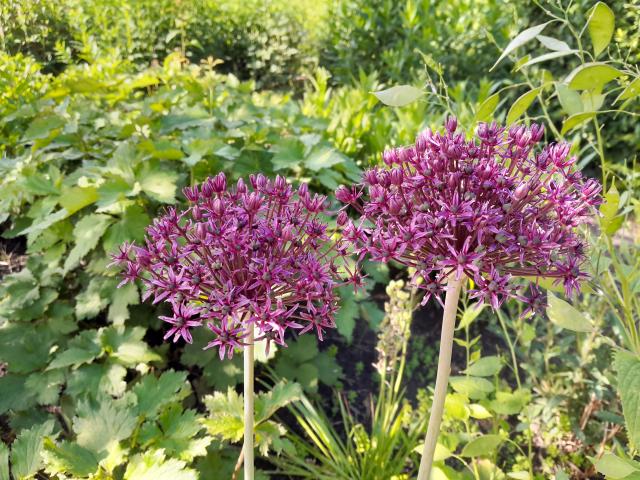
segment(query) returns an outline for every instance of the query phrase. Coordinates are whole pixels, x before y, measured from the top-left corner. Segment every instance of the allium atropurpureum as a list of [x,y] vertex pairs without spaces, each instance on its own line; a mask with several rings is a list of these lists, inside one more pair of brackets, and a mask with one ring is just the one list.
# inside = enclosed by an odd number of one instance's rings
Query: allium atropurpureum
[[458,280],[464,275],[474,280],[475,288],[469,294],[497,309],[507,297],[515,297],[527,303],[527,312],[541,312],[546,304],[535,280],[527,295],[522,292],[514,277],[547,277],[564,286],[567,296],[579,289],[579,282],[587,276],[584,270],[585,247],[577,228],[589,220],[600,201],[601,184],[592,179],[585,179],[575,168],[576,157],[570,156],[570,147],[567,143],[540,145],[544,131],[542,126],[534,124],[530,127],[516,125],[506,130],[494,123],[480,123],[473,138],[466,139],[463,133],[457,133],[457,120],[449,118],[442,133],[425,130],[417,137],[415,145],[387,150],[383,155],[384,166],[365,171],[362,187],[340,187],[336,193],[337,199],[356,208],[363,220],[355,223],[343,217],[345,238],[354,244],[361,257],[368,253],[373,260],[385,262],[393,260],[416,269],[414,280],[422,277],[419,287],[425,290],[424,303],[434,294],[439,300],[448,276],[454,273]]
[[[301,334],[312,331],[322,340],[325,329],[333,328],[338,299],[335,288],[345,283],[338,275],[346,253],[343,243],[335,241],[320,216],[326,212],[326,197],[310,193],[305,183],[295,191],[282,176],[270,181],[264,175],[250,176],[248,186],[241,178],[235,187],[228,188],[225,175],[221,173],[198,186],[188,187],[183,190],[189,204],[185,210],[170,208],[148,227],[143,247],[126,243],[114,257],[114,263],[123,267],[124,283],[140,279],[146,288],[142,299],[153,298],[153,303],[168,302],[173,310],[172,316],[159,317],[171,326],[164,337],[176,341],[181,337],[188,343],[192,342],[191,328],[206,327],[214,337],[205,348],[219,347],[220,358],[232,357],[235,347],[244,346],[250,329],[256,328],[255,342],[265,339],[267,350],[272,341],[285,347],[285,332],[291,328]],[[359,282],[358,272],[354,272],[347,281]]]

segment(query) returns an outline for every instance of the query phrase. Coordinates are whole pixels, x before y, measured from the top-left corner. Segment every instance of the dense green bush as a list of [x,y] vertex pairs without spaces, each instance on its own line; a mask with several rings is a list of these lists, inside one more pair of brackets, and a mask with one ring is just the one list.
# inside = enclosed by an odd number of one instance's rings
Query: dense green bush
[[96,54],[98,49],[102,54],[115,50],[120,57],[144,68],[154,61],[161,61],[176,49],[196,64],[210,56],[224,61],[222,69],[244,79],[253,78],[261,86],[283,86],[295,84],[297,75],[316,64],[319,25],[323,19],[323,3],[300,0],[293,2],[258,0],[248,2],[201,0],[194,1],[166,0],[156,1],[144,0],[132,2],[127,0],[65,0],[58,2],[47,0],[30,1],[11,0],[0,5],[0,46],[9,53],[22,53],[32,55],[51,71],[59,71],[64,62],[74,62]]
[[356,77],[361,69],[368,73],[377,72],[383,81],[404,82],[424,68],[423,53],[444,66],[447,80],[459,80],[476,77],[479,73],[487,71],[495,59],[496,48],[494,42],[502,43],[509,37],[516,22],[516,8],[511,2],[459,0],[451,1],[413,0],[400,1],[388,0],[335,0],[330,7],[328,30],[321,53],[321,64],[333,72],[339,82],[348,82],[352,77]]

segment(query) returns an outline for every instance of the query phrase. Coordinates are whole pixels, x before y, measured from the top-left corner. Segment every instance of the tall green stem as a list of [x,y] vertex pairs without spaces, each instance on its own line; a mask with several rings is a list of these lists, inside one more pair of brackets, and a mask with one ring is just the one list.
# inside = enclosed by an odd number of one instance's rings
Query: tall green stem
[[423,449],[421,461],[417,480],[429,480],[437,441],[444,409],[450,371],[457,308],[462,282],[464,277],[458,280],[453,273],[448,279],[443,318],[439,356],[435,389],[428,427]]
[[243,355],[244,359],[244,442],[243,446],[244,458],[244,480],[254,480],[254,344],[253,327],[249,327],[249,334],[246,339],[247,343],[244,349]]

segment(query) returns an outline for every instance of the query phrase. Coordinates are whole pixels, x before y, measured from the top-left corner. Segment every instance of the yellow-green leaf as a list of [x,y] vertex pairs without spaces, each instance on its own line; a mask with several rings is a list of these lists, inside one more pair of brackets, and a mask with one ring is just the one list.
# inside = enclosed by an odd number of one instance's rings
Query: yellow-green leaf
[[599,2],[592,8],[588,23],[588,29],[596,58],[602,51],[606,49],[610,42],[614,32],[615,24],[615,16],[612,10],[603,2]]
[[637,77],[632,81],[628,84],[616,100],[616,102],[630,99],[636,97],[640,94],[640,77]]
[[475,117],[475,122],[484,122],[488,121],[493,113],[496,109],[498,105],[500,98],[499,93],[495,93],[482,102],[477,111]]
[[561,132],[563,135],[573,129],[585,123],[596,116],[596,112],[585,112],[572,115],[565,120],[562,127]]
[[408,85],[402,85],[398,86],[395,86],[385,90],[374,92],[372,92],[381,102],[388,106],[398,107],[406,105],[413,102],[423,95],[423,91],[415,87]]
[[506,123],[509,124],[513,123],[516,120],[522,115],[523,115],[533,102],[539,93],[542,88],[536,88],[521,95],[513,104],[509,110],[507,117]]
[[463,449],[460,456],[468,457],[491,456],[497,449],[504,440],[500,435],[490,434],[481,436],[470,441]]
[[600,62],[590,62],[579,66],[568,75],[565,81],[572,90],[591,90],[600,91],[605,84],[623,75],[618,69],[608,64]]
[[548,306],[547,309],[547,315],[550,321],[562,328],[578,332],[589,332],[593,331],[593,327],[588,319],[580,312],[567,302],[557,297],[549,291],[547,291]]

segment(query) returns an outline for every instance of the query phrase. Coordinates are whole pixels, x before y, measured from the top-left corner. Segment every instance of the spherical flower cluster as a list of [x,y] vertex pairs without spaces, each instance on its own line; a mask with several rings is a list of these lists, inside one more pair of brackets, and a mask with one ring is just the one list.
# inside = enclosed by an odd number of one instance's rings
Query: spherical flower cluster
[[449,276],[454,274],[457,279],[466,276],[474,280],[475,288],[470,294],[496,308],[509,296],[526,301],[530,311],[540,311],[545,305],[534,279],[528,298],[523,295],[514,277],[553,278],[555,283],[562,283],[568,296],[579,289],[579,281],[587,277],[582,267],[585,257],[585,249],[577,228],[593,215],[594,207],[600,203],[600,183],[583,177],[577,170],[568,144],[552,144],[536,149],[543,136],[543,127],[535,124],[530,127],[516,125],[507,130],[495,124],[479,124],[474,138],[466,139],[463,133],[457,133],[457,120],[449,118],[442,133],[426,130],[418,136],[414,145],[385,151],[383,155],[384,166],[365,171],[362,187],[340,187],[335,194],[339,201],[357,208],[362,220],[355,223],[343,216],[344,236],[354,245],[361,256],[369,254],[373,260],[385,262],[393,260],[416,269],[415,281],[425,292],[424,302],[432,295],[439,297]]
[[[114,263],[124,268],[124,283],[140,279],[145,285],[144,299],[153,297],[153,303],[167,302],[172,306],[173,315],[159,317],[170,325],[165,337],[192,342],[191,329],[206,326],[213,335],[213,340],[204,348],[219,347],[220,358],[232,357],[235,348],[245,345],[252,328],[257,332],[255,341],[263,340],[285,346],[285,332],[290,328],[301,334],[312,330],[322,340],[325,329],[334,327],[334,316],[338,304],[335,288],[344,283],[339,275],[346,252],[340,241],[336,242],[321,219],[326,209],[326,198],[309,192],[305,183],[295,190],[281,176],[272,181],[262,175],[252,176],[247,186],[241,178],[234,188],[228,188],[224,174],[220,174],[198,186],[188,187],[183,191],[190,204],[183,212],[171,207],[148,227],[144,247],[125,243],[114,257]],[[350,279],[356,281],[359,275],[355,271]]]

